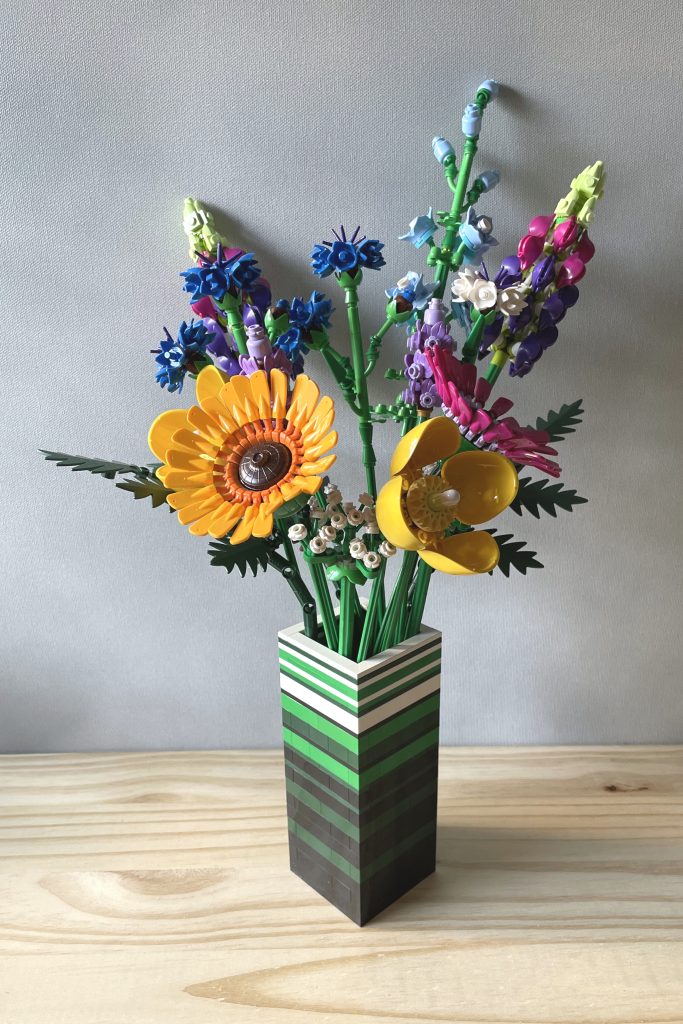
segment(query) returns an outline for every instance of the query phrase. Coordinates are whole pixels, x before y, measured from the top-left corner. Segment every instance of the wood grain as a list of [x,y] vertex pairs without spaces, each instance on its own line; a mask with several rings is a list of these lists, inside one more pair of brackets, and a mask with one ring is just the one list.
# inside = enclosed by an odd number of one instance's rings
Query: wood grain
[[361,931],[288,872],[282,758],[271,752],[63,755],[0,758],[0,1024],[407,1024],[681,1024],[683,1016],[683,747],[467,749],[442,752],[438,873]]

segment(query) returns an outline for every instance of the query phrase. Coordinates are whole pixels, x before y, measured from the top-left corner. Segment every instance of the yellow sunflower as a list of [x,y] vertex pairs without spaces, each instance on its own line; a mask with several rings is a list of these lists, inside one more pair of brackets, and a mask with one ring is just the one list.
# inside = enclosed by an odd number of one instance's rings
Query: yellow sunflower
[[314,494],[337,456],[328,453],[338,441],[337,432],[329,430],[334,418],[334,404],[328,396],[321,399],[318,387],[309,377],[300,374],[289,397],[287,376],[278,369],[228,378],[212,365],[202,370],[196,380],[197,405],[185,410],[172,410],[162,413],[151,425],[148,442],[151,450],[163,464],[156,475],[173,492],[166,500],[178,513],[179,521],[195,535],[221,537],[232,531],[230,542],[238,545],[252,536],[265,538],[273,531],[273,513],[285,503],[303,493]]

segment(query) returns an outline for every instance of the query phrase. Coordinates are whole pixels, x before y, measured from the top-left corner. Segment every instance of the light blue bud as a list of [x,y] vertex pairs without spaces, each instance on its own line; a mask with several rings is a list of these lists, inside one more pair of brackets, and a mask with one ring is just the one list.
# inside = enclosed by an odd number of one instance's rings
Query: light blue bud
[[482,192],[490,192],[500,181],[500,173],[494,170],[488,170],[478,175],[477,181],[480,181],[483,185]]
[[438,136],[433,138],[432,143],[432,147],[435,158],[442,164],[450,156],[454,156],[455,155],[453,147],[450,142],[443,137]]
[[500,89],[499,83],[494,80],[485,80],[479,87],[477,91],[485,90],[491,94],[491,98],[495,98],[498,94]]
[[475,137],[479,135],[482,121],[480,108],[476,104],[472,103],[466,106],[462,120],[462,132],[467,137]]

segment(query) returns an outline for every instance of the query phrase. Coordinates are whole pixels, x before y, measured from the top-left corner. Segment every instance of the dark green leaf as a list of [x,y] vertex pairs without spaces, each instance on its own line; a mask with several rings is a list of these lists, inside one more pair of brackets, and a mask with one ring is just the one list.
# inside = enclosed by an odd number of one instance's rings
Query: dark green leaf
[[251,538],[241,544],[233,545],[229,543],[229,536],[210,543],[209,550],[212,565],[223,566],[229,574],[235,567],[243,578],[249,569],[255,577],[259,570],[266,571],[268,564],[268,554],[276,548],[280,542],[269,539]]
[[[544,567],[536,558],[536,552],[526,549],[525,541],[515,541],[512,534],[506,534],[494,537],[501,553],[497,567],[507,577],[511,576],[509,571],[513,568],[523,575],[526,575],[527,569]],[[496,534],[496,529],[489,529],[488,532],[492,535]]]
[[113,480],[117,474],[125,474],[130,473],[139,476],[146,476],[151,475],[150,470],[145,467],[117,462],[89,458],[44,450],[39,450],[48,461],[54,461],[60,466],[65,466],[75,471],[86,471]]
[[577,494],[576,490],[566,488],[560,483],[551,483],[549,479],[533,480],[529,477],[519,479],[519,492],[510,506],[512,511],[521,516],[525,509],[536,518],[540,518],[539,509],[555,518],[557,508],[570,512],[575,505],[588,502]]
[[[155,476],[151,476],[141,477],[136,475],[135,479],[119,482],[115,485],[121,489],[131,492],[136,500],[146,498],[151,498],[153,508],[157,508],[166,503],[167,496],[173,492],[165,487]],[[173,511],[169,505],[170,511]]]
[[550,442],[562,441],[568,434],[575,432],[575,428],[581,421],[583,415],[582,398],[568,405],[564,403],[558,412],[551,410],[545,418],[539,417],[536,422],[536,429],[547,431],[550,435]]

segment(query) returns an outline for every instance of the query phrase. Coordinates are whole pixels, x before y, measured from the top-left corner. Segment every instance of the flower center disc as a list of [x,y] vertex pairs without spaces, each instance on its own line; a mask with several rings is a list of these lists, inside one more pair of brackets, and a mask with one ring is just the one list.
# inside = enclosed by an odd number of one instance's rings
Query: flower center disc
[[270,441],[255,443],[246,449],[240,460],[238,468],[238,474],[240,481],[245,488],[254,491],[258,491],[267,489],[279,481],[287,474],[292,462],[292,456],[289,448],[283,444]]
[[429,533],[441,533],[446,530],[455,518],[455,510],[446,502],[440,508],[438,498],[447,491],[448,486],[440,476],[430,476],[421,476],[409,486],[406,496],[406,506],[408,515],[413,524],[420,530]]

